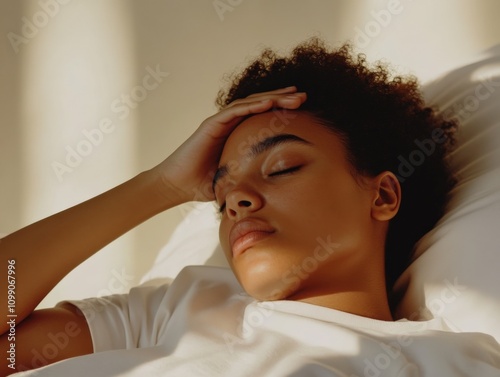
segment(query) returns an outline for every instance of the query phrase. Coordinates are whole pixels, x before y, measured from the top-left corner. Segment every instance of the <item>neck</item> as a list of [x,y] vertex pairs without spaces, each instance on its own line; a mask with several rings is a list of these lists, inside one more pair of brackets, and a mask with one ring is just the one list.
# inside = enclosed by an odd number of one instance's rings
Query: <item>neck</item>
[[385,292],[378,294],[372,292],[358,291],[346,291],[342,292],[311,296],[307,295],[301,296],[299,291],[295,296],[287,298],[292,300],[299,301],[330,308],[365,317],[386,321],[393,321],[393,319]]
[[314,284],[302,287],[286,299],[305,302],[312,304],[326,307],[374,319],[388,321],[393,321],[386,289],[385,276],[383,265],[383,261],[380,262],[378,268],[374,267],[377,263],[373,260],[369,263],[365,264],[365,268],[358,266],[355,270],[345,274],[338,274],[343,276],[338,279],[332,279],[331,274],[325,279],[318,281]]

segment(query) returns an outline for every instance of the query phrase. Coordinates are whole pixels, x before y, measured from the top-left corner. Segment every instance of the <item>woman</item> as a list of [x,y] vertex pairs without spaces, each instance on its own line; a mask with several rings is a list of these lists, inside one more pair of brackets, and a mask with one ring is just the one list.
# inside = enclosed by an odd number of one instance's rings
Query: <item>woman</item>
[[[445,331],[448,327],[438,321],[418,322],[393,322],[391,311],[390,285],[407,264],[412,245],[440,218],[447,193],[454,183],[444,158],[453,142],[454,124],[443,120],[423,103],[413,79],[391,78],[384,66],[368,67],[362,56],[353,58],[348,45],[329,52],[318,40],[312,40],[297,47],[289,58],[279,58],[267,51],[236,78],[228,92],[219,94],[220,112],[204,121],[193,135],[162,163],[100,196],[27,227],[1,240],[2,264],[15,259],[17,286],[15,357],[18,370],[35,368],[61,360],[66,361],[38,370],[39,375],[90,375],[94,376],[193,375],[298,375],[367,376],[390,375],[450,375],[458,369],[466,373],[472,362],[481,361],[475,375],[497,375],[500,355],[490,339],[477,334],[459,336]],[[33,311],[39,302],[70,270],[116,238],[152,216],[194,198],[207,201],[216,200],[221,210],[220,240],[232,271],[205,267],[185,268],[171,286],[133,288],[129,295],[62,303],[55,308]],[[9,324],[2,324],[2,348],[9,350]],[[412,158],[421,145],[426,148],[425,160]],[[457,364],[457,354],[466,361]],[[6,365],[4,374],[14,371]]]

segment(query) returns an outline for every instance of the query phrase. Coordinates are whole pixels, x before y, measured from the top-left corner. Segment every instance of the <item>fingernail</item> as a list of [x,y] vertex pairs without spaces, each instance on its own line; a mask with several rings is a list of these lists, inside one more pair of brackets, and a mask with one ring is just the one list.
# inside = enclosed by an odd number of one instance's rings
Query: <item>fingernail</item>
[[298,92],[300,93],[296,93],[290,94],[285,96],[285,98],[288,98],[293,99],[298,98],[304,95],[304,93],[302,92]]

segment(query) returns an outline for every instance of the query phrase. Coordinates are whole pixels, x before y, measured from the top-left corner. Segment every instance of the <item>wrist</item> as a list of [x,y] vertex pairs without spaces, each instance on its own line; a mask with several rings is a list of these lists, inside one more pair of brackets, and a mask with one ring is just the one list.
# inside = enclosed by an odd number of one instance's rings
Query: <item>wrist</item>
[[147,195],[154,201],[157,203],[159,211],[160,212],[184,203],[190,201],[185,197],[185,193],[166,177],[157,170],[153,168],[153,169],[145,171],[139,174],[136,178],[141,179],[147,190]]

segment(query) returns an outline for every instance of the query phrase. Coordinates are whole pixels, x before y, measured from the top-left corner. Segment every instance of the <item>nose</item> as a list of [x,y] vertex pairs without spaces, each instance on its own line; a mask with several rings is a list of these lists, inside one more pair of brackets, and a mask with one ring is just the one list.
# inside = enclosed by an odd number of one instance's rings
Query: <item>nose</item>
[[226,209],[228,217],[232,220],[238,220],[247,216],[250,214],[255,212],[262,208],[263,200],[259,193],[250,188],[234,187],[226,196]]

